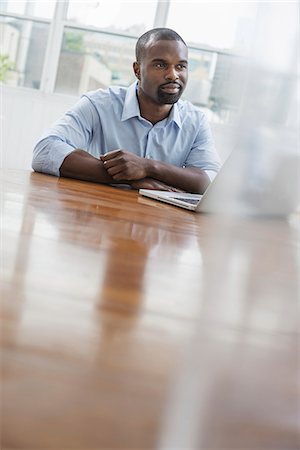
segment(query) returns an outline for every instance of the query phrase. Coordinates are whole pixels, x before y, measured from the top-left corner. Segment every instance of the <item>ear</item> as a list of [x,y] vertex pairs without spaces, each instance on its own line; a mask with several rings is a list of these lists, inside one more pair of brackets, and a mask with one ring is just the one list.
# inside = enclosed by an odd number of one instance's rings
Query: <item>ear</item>
[[136,77],[140,80],[140,64],[138,62],[134,62],[133,65],[133,69]]

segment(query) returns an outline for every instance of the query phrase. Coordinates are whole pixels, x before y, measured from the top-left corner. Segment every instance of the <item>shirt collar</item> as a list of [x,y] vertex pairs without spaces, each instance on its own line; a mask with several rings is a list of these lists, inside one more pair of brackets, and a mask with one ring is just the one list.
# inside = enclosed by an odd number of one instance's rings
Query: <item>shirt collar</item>
[[140,117],[140,111],[136,93],[137,86],[137,82],[135,82],[129,86],[126,93],[123,109],[121,120],[122,121],[124,121],[133,117]]
[[178,102],[174,104],[167,119],[169,124],[172,121],[176,123],[179,129],[180,128],[182,127],[182,123],[179,111],[179,108],[178,103],[181,101],[179,100]]
[[[138,83],[135,82],[129,86],[126,93],[121,120],[122,121],[128,120],[133,117],[140,117],[140,110],[138,101],[136,93]],[[167,119],[168,124],[172,121],[176,123],[179,128],[181,128],[182,123],[179,111],[178,103],[175,103]]]

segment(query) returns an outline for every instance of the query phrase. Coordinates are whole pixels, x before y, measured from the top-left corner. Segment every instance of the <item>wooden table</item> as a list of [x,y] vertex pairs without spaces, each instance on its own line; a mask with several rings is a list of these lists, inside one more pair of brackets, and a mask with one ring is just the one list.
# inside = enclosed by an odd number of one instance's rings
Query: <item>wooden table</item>
[[297,237],[299,232],[295,216],[286,221],[238,218],[197,214],[137,196],[138,192],[22,171],[3,171],[1,175],[2,193],[2,310],[2,420],[1,449],[73,449],[199,449],[278,450],[299,449],[299,436],[297,350],[298,341],[297,302]]

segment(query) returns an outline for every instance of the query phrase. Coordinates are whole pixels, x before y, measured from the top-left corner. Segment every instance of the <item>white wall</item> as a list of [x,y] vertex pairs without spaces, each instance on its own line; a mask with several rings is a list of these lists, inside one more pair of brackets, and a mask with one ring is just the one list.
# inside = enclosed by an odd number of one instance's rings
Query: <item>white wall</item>
[[2,132],[1,142],[2,152],[1,164],[3,168],[20,169],[31,169],[32,152],[35,144],[42,132],[48,128],[50,124],[60,117],[68,108],[76,102],[77,98],[58,94],[46,94],[36,90],[23,88],[16,88],[5,86],[1,86],[2,102],[1,106]]
[[[15,88],[4,85],[0,87],[2,100],[1,103],[2,134],[1,141],[1,165],[3,168],[18,169],[31,169],[32,151],[36,142],[41,134],[70,107],[77,101],[76,97],[57,94],[46,94],[37,90],[22,88]],[[212,124],[212,129],[215,139],[218,151],[223,161],[225,160],[232,148],[232,132],[230,127],[220,124]]]

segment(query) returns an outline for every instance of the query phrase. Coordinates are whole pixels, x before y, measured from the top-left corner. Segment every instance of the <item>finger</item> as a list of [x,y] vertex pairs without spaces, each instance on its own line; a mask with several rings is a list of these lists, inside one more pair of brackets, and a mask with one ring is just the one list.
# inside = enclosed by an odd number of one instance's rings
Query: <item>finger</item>
[[107,170],[113,167],[119,166],[121,167],[122,162],[118,159],[120,158],[115,158],[105,161],[103,161],[103,164],[106,170]]
[[[104,163],[104,166],[109,175],[113,177],[115,179],[129,179],[128,176],[128,170],[126,166],[125,167],[123,163],[118,163],[118,162],[114,160]],[[118,178],[115,177],[118,176]]]
[[108,161],[120,155],[121,151],[121,150],[117,149],[119,150],[115,150],[105,153],[105,154],[100,156],[100,159],[103,161]]
[[126,180],[128,181],[129,180],[128,176],[127,178],[123,172],[120,172],[114,175],[111,175],[113,179],[117,181]]
[[119,176],[124,178],[124,172],[122,168],[118,166],[114,166],[112,167],[107,169],[107,171],[111,177],[112,176],[115,180],[116,179],[115,177],[119,174],[121,175]]

